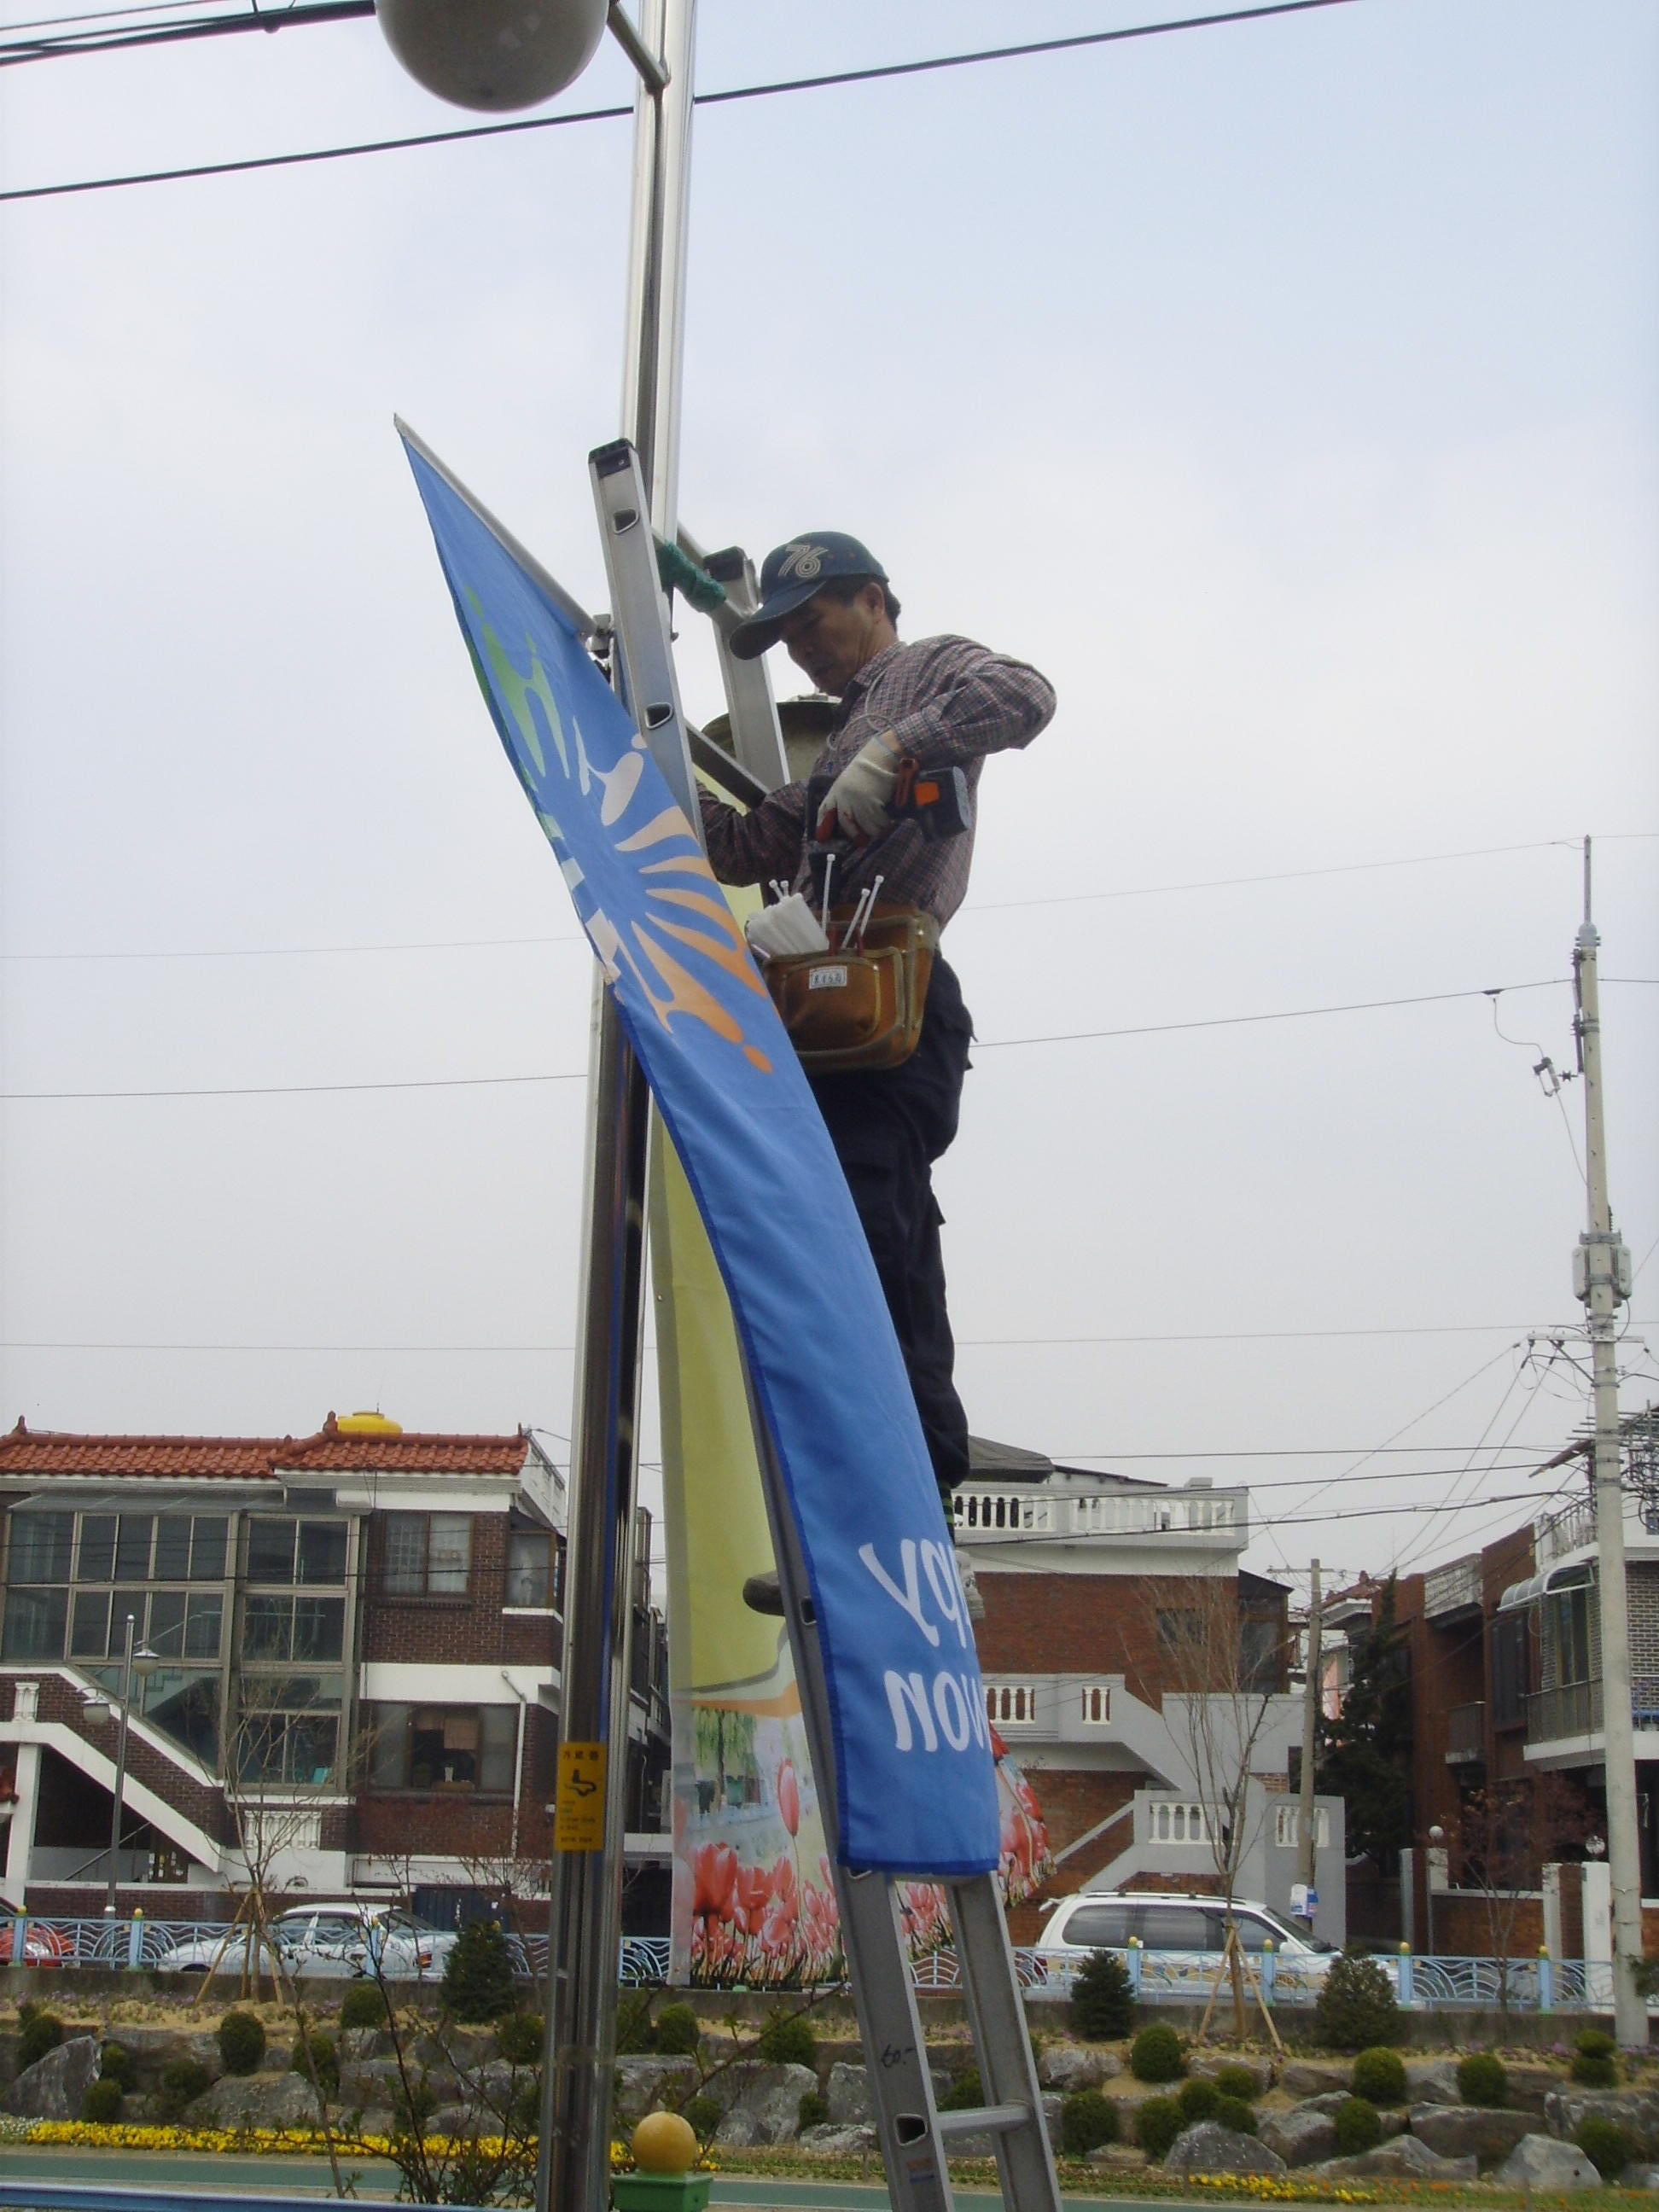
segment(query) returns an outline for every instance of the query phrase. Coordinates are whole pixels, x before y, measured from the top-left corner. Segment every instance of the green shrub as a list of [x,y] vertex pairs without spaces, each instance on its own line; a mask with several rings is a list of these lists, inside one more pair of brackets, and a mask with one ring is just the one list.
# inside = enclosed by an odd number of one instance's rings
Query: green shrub
[[817,2064],[817,2042],[809,2021],[799,2012],[774,2011],[763,2025],[756,2043],[757,2056],[771,2064],[797,2063],[811,2068]]
[[1486,2108],[1503,2108],[1507,2103],[1508,2087],[1507,2072],[1503,2062],[1491,2052],[1473,2052],[1463,2057],[1457,2064],[1456,2075],[1459,2094],[1466,2104]]
[[120,2043],[106,2041],[101,2047],[100,2057],[100,2078],[113,2081],[125,2094],[134,2087],[136,2081],[136,2065],[131,2051]]
[[1070,2024],[1074,2033],[1084,2039],[1096,2041],[1112,2040],[1129,2034],[1133,2029],[1136,2008],[1133,1991],[1127,1968],[1121,1956],[1111,1950],[1092,1950],[1074,1979],[1070,2002]]
[[701,2043],[701,2030],[696,2013],[689,2003],[675,2002],[666,2006],[656,2019],[653,2031],[653,2047],[659,2053],[665,2055],[695,2055]]
[[1587,2028],[1576,2038],[1570,2071],[1572,2081],[1585,2087],[1610,2087],[1617,2084],[1616,2045],[1613,2038],[1602,2031]]
[[61,2044],[64,2039],[64,2025],[58,2016],[30,2003],[20,2011],[21,2027],[18,2043],[17,2063],[19,2073],[33,2065]]
[[692,2096],[683,2107],[682,2115],[692,2127],[701,2141],[707,2142],[713,2136],[723,2116],[724,2108],[718,2099],[711,2094],[702,2092]]
[[386,1992],[379,1982],[370,1978],[354,1982],[347,1990],[342,2000],[338,2018],[340,2030],[380,2029],[386,2026],[390,2016]]
[[1201,2077],[1194,2077],[1184,2081],[1175,2099],[1185,2125],[1194,2125],[1212,2118],[1221,2094],[1213,2081]]
[[1211,2116],[1217,2124],[1242,2134],[1254,2136],[1257,2131],[1257,2116],[1252,2106],[1246,2100],[1229,2095],[1220,2095],[1218,2099]]
[[492,2021],[514,2008],[516,1992],[509,1950],[499,1923],[480,1918],[464,1925],[445,1962],[441,1987],[444,2007],[453,2019],[464,2024]]
[[1403,2062],[1397,2051],[1383,2046],[1362,2051],[1354,2061],[1350,2084],[1354,2095],[1378,2106],[1390,2106],[1404,2102],[1408,2086]]
[[544,2036],[544,2021],[540,2014],[515,2012],[505,2015],[495,2024],[495,2038],[498,2052],[504,2060],[514,2066],[534,2066],[542,2057]]
[[1316,2010],[1315,2032],[1316,2042],[1334,2051],[1358,2052],[1400,2040],[1403,2023],[1388,1974],[1377,1961],[1348,1953],[1333,1961],[1321,1987]]
[[1613,2180],[1631,2160],[1631,2144],[1625,2130],[1617,2122],[1602,2116],[1591,2114],[1583,2118],[1575,2132],[1574,2141],[1595,2166],[1604,2181]]
[[814,2090],[803,2093],[799,2101],[798,2123],[801,2130],[826,2124],[830,2118],[829,2100],[820,2092]]
[[539,2135],[540,2104],[540,2078],[527,2078],[520,2081],[509,2101],[507,2116],[508,2132],[522,2136],[533,2137]]
[[1250,2104],[1258,2093],[1258,2084],[1255,2075],[1249,2068],[1235,2063],[1220,2066],[1212,2078],[1219,2094]]
[[1061,2104],[1060,2150],[1064,2156],[1082,2158],[1098,2147],[1116,2142],[1120,2133],[1120,2113],[1115,2101],[1093,2088],[1068,2094]]
[[1334,2118],[1338,2154],[1343,2156],[1356,2155],[1376,2147],[1382,2138],[1382,2123],[1376,2106],[1365,2099],[1352,2095],[1336,2110]]
[[222,2069],[226,2074],[240,2076],[256,2072],[266,2049],[266,2033],[261,2020],[249,2011],[232,2009],[222,2017],[216,2033]]
[[90,2083],[83,2095],[80,2114],[81,2120],[98,2124],[111,2124],[119,2119],[123,2100],[123,2091],[120,2084],[112,2079],[101,2076]]
[[320,2030],[296,2036],[290,2069],[308,2081],[313,2079],[325,2098],[331,2098],[338,2090],[338,2054],[335,2039]]
[[1153,2161],[1163,2160],[1185,2125],[1174,2097],[1155,2096],[1143,2100],[1135,2112],[1136,2142]]
[[944,2111],[969,2110],[980,2106],[984,2102],[980,2075],[976,2070],[970,2069],[952,2079],[945,2093],[938,2100],[938,2109]]
[[1157,2023],[1141,2030],[1134,2039],[1130,2053],[1130,2069],[1136,2079],[1153,2084],[1178,2080],[1186,2071],[1181,2041],[1176,2031],[1166,2024]]
[[187,2057],[179,2057],[168,2062],[161,2071],[156,2101],[161,2117],[167,2120],[177,2118],[192,2101],[205,2093],[212,2080],[206,2067],[201,2062]]
[[421,2139],[438,2103],[437,2094],[423,2079],[395,2085],[392,2097],[393,2131],[396,2136]]
[[634,1990],[624,1993],[619,2000],[617,2016],[616,2050],[618,2055],[638,2055],[651,2052],[658,2047],[651,2016],[652,1999],[649,1990]]

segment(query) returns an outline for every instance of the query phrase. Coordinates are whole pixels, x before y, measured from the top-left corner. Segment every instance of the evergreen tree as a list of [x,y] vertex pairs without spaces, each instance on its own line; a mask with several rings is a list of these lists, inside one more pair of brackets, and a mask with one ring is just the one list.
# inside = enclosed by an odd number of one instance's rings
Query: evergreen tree
[[1395,1580],[1391,1576],[1384,1587],[1370,1630],[1348,1630],[1352,1672],[1338,1718],[1321,1721],[1317,1789],[1345,1801],[1347,1849],[1368,1856],[1385,1875],[1396,1870],[1399,1851],[1413,1841],[1410,1773],[1412,1729],[1408,1655],[1396,1621]]
[[492,2021],[514,2008],[516,1997],[511,1957],[499,1923],[482,1917],[464,1925],[446,1961],[441,1984],[444,2008],[452,2018],[461,2022]]

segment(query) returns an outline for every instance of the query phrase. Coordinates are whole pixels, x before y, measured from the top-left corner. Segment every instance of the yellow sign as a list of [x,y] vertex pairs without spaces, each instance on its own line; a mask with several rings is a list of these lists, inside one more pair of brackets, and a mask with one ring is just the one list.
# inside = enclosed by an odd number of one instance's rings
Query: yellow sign
[[605,1843],[605,1814],[607,1748],[604,1743],[566,1741],[559,1745],[555,1825],[555,1848],[561,1851],[601,1850]]

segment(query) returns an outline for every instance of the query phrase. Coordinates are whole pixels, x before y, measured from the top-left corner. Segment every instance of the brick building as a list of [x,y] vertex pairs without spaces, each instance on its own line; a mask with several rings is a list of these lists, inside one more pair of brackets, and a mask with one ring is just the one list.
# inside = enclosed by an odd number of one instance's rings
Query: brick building
[[[156,1917],[212,1917],[247,1879],[252,1852],[274,1882],[331,1895],[402,1893],[442,1918],[470,1892],[532,1891],[545,1858],[557,1729],[566,1485],[532,1436],[408,1435],[379,1416],[333,1417],[306,1439],[72,1436],[16,1429],[0,1437],[4,1579],[0,1613],[0,1899],[45,1913],[100,1910],[107,1879],[118,1698],[127,1619],[140,1655],[131,1698],[120,1899]],[[667,1762],[665,1638],[636,1588],[629,1829],[659,1829]]]
[[[1032,1781],[1058,1860],[1047,1899],[1083,1887],[1214,1887],[1216,1793],[1242,1771],[1250,1777],[1237,1893],[1286,1910],[1297,1869],[1296,1803],[1286,1795],[1293,1753],[1299,1753],[1304,1699],[1286,1688],[1291,1641],[1285,1586],[1243,1571],[1238,1561],[1249,1540],[1249,1492],[1196,1479],[1177,1490],[1132,1478],[1056,1465],[1041,1455],[975,1438],[972,1477],[957,1493],[958,1535],[975,1563],[987,1613],[976,1635],[990,1717]],[[1342,1806],[1321,1799],[1318,1934],[1340,1942],[1344,1924]],[[1016,1915],[1015,1940],[1031,1940],[1040,1924],[1040,1905]]]
[[[1395,1607],[1409,1683],[1415,1896],[1403,1908],[1419,1940],[1427,1936],[1426,1880],[1435,1880],[1437,1941],[1443,1949],[1486,1949],[1474,1897],[1484,1886],[1540,1892],[1545,1864],[1583,1860],[1587,1843],[1605,1835],[1606,1813],[1595,1504],[1587,1492],[1466,1556],[1396,1582]],[[1643,1895],[1659,1899],[1659,1500],[1655,1452],[1659,1419],[1652,1408],[1625,1422],[1625,1537]],[[1333,1610],[1351,1638],[1364,1632],[1382,1607],[1382,1585],[1369,1582],[1341,1595]],[[1552,1464],[1559,1469],[1585,1461],[1587,1447],[1577,1443]]]

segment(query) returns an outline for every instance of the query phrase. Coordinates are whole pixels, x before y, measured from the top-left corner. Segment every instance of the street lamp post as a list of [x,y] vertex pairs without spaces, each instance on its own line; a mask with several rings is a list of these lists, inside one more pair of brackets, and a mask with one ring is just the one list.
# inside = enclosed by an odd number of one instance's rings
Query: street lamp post
[[116,1916],[131,1709],[134,1674],[146,1680],[158,1664],[158,1656],[146,1644],[135,1649],[135,1616],[130,1613],[125,1616],[123,1657],[123,1674],[112,1816],[108,1880],[105,1916]]
[[1434,1909],[1437,1875],[1443,1863],[1443,1828],[1437,1823],[1428,1829],[1429,1849],[1426,1856],[1425,1907],[1428,1956],[1437,1956]]

